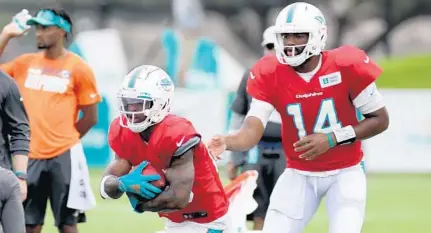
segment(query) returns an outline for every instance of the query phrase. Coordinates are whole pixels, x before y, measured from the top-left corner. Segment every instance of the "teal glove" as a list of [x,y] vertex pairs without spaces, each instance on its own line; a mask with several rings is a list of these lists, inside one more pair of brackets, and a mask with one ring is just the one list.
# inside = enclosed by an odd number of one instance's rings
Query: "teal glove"
[[134,194],[130,193],[126,193],[130,203],[134,211],[141,214],[145,212],[138,206],[140,201],[139,201],[138,197]]
[[143,170],[148,164],[147,160],[138,165],[138,167],[128,174],[120,177],[119,178],[120,185],[119,188],[122,192],[128,192],[136,194],[144,198],[149,200],[154,198],[158,194],[162,192],[162,190],[154,186],[150,182],[159,180],[161,178],[160,175],[154,174],[156,175],[142,175]]

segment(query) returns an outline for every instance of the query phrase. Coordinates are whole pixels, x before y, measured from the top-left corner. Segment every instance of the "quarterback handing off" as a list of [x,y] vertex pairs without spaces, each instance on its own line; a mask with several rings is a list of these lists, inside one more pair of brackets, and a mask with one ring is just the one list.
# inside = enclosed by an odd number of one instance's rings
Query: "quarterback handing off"
[[[250,110],[241,129],[235,133],[224,136],[215,136],[207,145],[213,156],[219,156],[224,150],[237,151],[244,151],[253,147],[260,139],[271,112],[276,109],[282,117],[283,146],[287,159],[287,168],[280,177],[271,196],[270,204],[263,228],[263,233],[301,233],[317,209],[322,198],[326,196],[330,233],[360,233],[364,217],[366,197],[366,177],[360,165],[363,154],[361,150],[361,141],[379,134],[387,129],[389,122],[388,115],[383,102],[374,82],[382,71],[363,51],[351,46],[343,46],[333,50],[323,51],[327,37],[326,21],[320,10],[311,4],[299,2],[285,7],[277,17],[275,26],[276,40],[275,47],[276,55],[265,56],[252,68],[247,86],[248,92],[253,98]],[[364,121],[358,122],[354,108],[358,108],[365,117]]]
[[[125,191],[134,210],[139,213],[146,211],[158,212],[160,217],[167,217],[166,232],[171,233],[189,232],[194,233],[228,233],[230,229],[230,219],[227,215],[228,207],[228,201],[219,178],[217,169],[205,146],[200,140],[200,136],[189,121],[183,118],[169,114],[170,107],[174,91],[174,86],[169,76],[162,70],[156,66],[143,65],[132,70],[127,76],[118,94],[119,109],[120,117],[116,118],[111,124],[108,138],[110,146],[116,154],[116,158],[107,168],[101,183],[101,196],[106,199],[118,199]],[[163,174],[147,174],[143,171],[149,166],[153,167],[166,175],[167,188],[152,185],[159,180]],[[132,167],[137,167],[131,172]]]

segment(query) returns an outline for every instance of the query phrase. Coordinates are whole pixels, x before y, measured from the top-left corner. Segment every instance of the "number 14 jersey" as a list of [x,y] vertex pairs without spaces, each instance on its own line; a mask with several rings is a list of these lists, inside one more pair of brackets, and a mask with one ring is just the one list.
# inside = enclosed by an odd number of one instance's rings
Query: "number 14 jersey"
[[[360,141],[345,145],[340,145],[330,149],[325,153],[310,161],[298,158],[301,153],[294,152],[293,144],[301,138],[314,133],[330,133],[335,129],[350,125],[354,126],[358,123],[355,106],[352,102],[383,72],[363,51],[351,46],[343,46],[336,49],[323,52],[320,68],[308,82],[301,78],[291,66],[280,64],[275,56],[270,55],[263,58],[252,68],[247,86],[247,91],[253,98],[272,104],[282,117],[282,130],[283,146],[287,159],[287,165],[292,168],[307,171],[326,171],[340,169],[358,164],[363,156]],[[368,94],[373,96],[373,91]]]

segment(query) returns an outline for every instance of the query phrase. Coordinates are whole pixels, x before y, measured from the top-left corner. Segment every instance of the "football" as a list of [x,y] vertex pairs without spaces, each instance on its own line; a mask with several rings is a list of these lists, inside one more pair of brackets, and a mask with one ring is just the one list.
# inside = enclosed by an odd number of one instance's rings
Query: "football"
[[[159,180],[151,182],[150,183],[155,186],[161,189],[162,190],[164,190],[167,184],[166,183],[166,177],[164,173],[164,172],[159,169],[156,168],[149,163],[148,164],[142,171],[141,174],[144,175],[152,175],[156,174],[160,175],[161,178]],[[128,193],[128,195],[131,195],[135,197],[140,201],[143,202],[148,201],[148,200],[140,196],[133,193]]]
[[164,190],[166,186],[166,177],[163,171],[160,170],[156,168],[149,163],[148,164],[144,169],[143,169],[141,174],[144,175],[152,175],[156,174],[160,175],[161,178],[159,180],[151,182],[151,184],[161,189],[162,190]]

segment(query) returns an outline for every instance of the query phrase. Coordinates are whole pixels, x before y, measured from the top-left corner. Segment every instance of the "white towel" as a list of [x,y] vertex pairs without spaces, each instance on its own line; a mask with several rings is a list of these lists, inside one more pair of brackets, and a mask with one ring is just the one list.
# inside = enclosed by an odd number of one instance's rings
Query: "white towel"
[[71,159],[71,179],[67,207],[78,210],[82,212],[92,209],[96,206],[96,200],[91,188],[88,168],[82,145],[80,142],[73,146],[70,151]]

